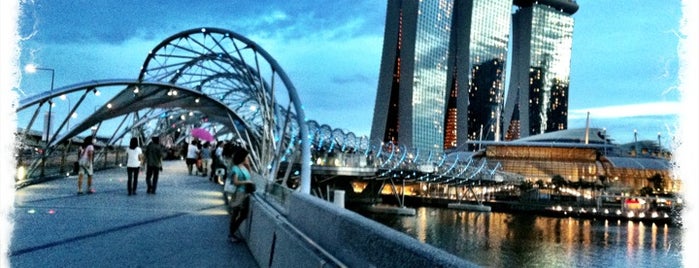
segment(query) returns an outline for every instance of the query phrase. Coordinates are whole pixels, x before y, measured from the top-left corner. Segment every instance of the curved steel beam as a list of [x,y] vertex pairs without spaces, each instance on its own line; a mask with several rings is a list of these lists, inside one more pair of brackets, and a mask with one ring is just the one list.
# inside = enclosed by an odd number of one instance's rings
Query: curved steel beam
[[[308,139],[308,130],[305,124],[305,114],[295,88],[286,74],[273,57],[258,45],[240,34],[220,28],[198,28],[184,31],[167,38],[157,45],[149,54],[145,60],[138,81],[153,79],[185,83],[181,78],[181,74],[168,68],[182,67],[183,63],[179,62],[172,63],[164,61],[158,61],[161,57],[167,59],[172,56],[173,60],[185,58],[198,63],[186,63],[190,66],[202,67],[203,76],[207,77],[230,71],[219,65],[209,66],[202,62],[214,57],[231,62],[237,66],[245,66],[245,68],[232,68],[238,75],[243,84],[249,85],[257,89],[253,94],[263,110],[258,111],[262,114],[259,130],[262,136],[260,152],[276,155],[266,155],[260,156],[265,161],[276,162],[281,155],[278,147],[285,142],[279,135],[287,136],[284,138],[289,140],[291,134],[282,129],[282,134],[276,134],[280,127],[276,125],[277,115],[273,110],[281,106],[273,101],[275,96],[274,91],[266,91],[275,87],[274,79],[280,79],[287,92],[290,105],[296,112],[294,118],[301,138],[302,164],[300,192],[310,193],[310,143]],[[264,70],[271,72],[272,83],[268,84],[263,82],[258,55],[262,57],[269,66],[270,70]],[[169,48],[179,51],[186,55],[168,55]],[[269,170],[259,170],[274,176],[276,167],[272,166]],[[192,77],[193,80],[201,81],[201,77],[196,78]],[[292,126],[284,122],[283,126]],[[202,86],[202,92],[207,92]],[[246,51],[245,58],[242,50]],[[251,51],[253,55],[246,55]],[[270,149],[263,149],[269,145]],[[217,59],[214,64],[219,64]]]

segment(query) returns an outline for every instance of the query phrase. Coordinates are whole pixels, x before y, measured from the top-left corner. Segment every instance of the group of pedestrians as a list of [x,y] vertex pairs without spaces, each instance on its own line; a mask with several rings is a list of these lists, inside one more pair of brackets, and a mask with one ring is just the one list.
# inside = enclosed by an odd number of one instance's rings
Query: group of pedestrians
[[[152,140],[145,149],[145,153],[138,145],[138,139],[132,136],[129,146],[126,150],[127,160],[127,191],[128,195],[136,195],[136,191],[138,184],[138,175],[141,170],[145,168],[146,173],[147,193],[151,194],[155,194],[157,187],[160,171],[162,171],[162,160],[165,153],[165,148],[160,144],[159,137],[153,137]],[[219,184],[224,184],[218,179],[225,178],[228,173],[228,165],[226,160],[223,155],[224,148],[224,144],[228,144],[236,150],[243,148],[224,142],[218,142],[212,150],[211,145],[208,141],[202,145],[197,140],[193,140],[188,146],[186,162],[190,176],[195,166],[199,166],[197,173],[201,173],[204,177],[208,176],[210,181]],[[81,164],[78,182],[78,193],[82,195],[81,185],[83,174],[89,174],[87,184],[89,189],[88,193],[93,193],[92,184],[92,163],[94,147],[91,144],[91,139],[85,139],[85,149],[81,148],[81,157],[84,155],[90,162],[83,167]]]
[[[138,182],[138,176],[140,169],[145,167],[146,173],[147,193],[152,194],[156,194],[159,173],[162,169],[162,159],[165,152],[164,146],[160,145],[159,137],[153,137],[151,141],[146,147],[145,152],[139,147],[137,138],[133,137],[130,141],[129,147],[126,151],[127,157],[127,189],[128,195],[135,195]],[[92,135],[85,138],[82,146],[78,149],[78,171],[77,194],[83,196],[83,178],[87,176],[87,194],[92,194],[96,192],[93,187],[94,163],[95,152]]]
[[[227,184],[225,188],[233,197],[228,203],[231,215],[228,238],[232,242],[238,242],[242,240],[241,236],[237,233],[239,227],[249,214],[249,194],[255,191],[255,185],[251,178],[251,168],[248,151],[241,146],[228,142],[218,142],[214,148],[210,150],[210,144],[206,143],[202,148],[197,148],[197,142],[194,141],[188,146],[201,155],[201,150],[208,151],[210,162],[205,163],[205,167],[211,167],[210,171],[204,168],[203,172],[205,176],[209,174],[209,180],[219,184]],[[126,151],[127,159],[127,191],[129,196],[137,194],[138,176],[140,170],[145,167],[146,172],[147,194],[156,194],[159,174],[162,169],[162,160],[166,150],[160,143],[159,137],[153,137],[150,143],[142,150],[138,145],[137,137],[132,137]],[[87,176],[87,194],[95,193],[92,187],[93,175],[94,147],[92,143],[92,137],[87,137],[83,145],[79,150],[79,160],[78,195],[83,194],[82,187],[83,176]],[[188,152],[186,161],[190,175],[195,164]],[[223,182],[219,181],[219,177],[223,178]]]
[[195,175],[200,175],[206,177],[209,173],[209,167],[211,167],[212,161],[212,147],[211,143],[207,141],[203,143],[201,141],[194,139],[188,144],[187,148],[185,160],[188,170],[190,176],[194,171]]
[[138,175],[141,168],[145,167],[146,175],[147,193],[152,195],[156,193],[159,176],[160,171],[162,171],[162,159],[166,149],[160,144],[160,140],[157,136],[152,138],[151,142],[147,146],[144,153],[138,145],[138,139],[134,137],[131,138],[129,147],[126,151],[127,157],[127,191],[129,196],[136,195],[136,191],[138,182]]
[[196,175],[204,177],[208,177],[210,181],[219,184],[223,184],[222,178],[228,173],[227,166],[222,155],[224,145],[231,142],[220,141],[213,144],[207,141],[202,144],[202,142],[196,139],[188,143],[187,146],[185,162],[187,166],[189,175]]

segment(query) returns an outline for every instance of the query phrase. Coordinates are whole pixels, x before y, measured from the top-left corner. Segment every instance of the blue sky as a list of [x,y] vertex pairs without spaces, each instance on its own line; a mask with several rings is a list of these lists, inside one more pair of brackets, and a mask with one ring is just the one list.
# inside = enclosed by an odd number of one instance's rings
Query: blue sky
[[[181,31],[205,26],[228,29],[246,36],[263,47],[279,62],[297,88],[308,118],[362,135],[369,135],[379,71],[386,5],[384,1],[200,1],[193,5],[190,1],[24,1],[20,19],[21,49],[20,64],[32,63],[56,69],[54,86],[58,87],[90,80],[116,78],[136,78],[148,52],[162,40]],[[679,98],[677,45],[681,5],[679,0],[650,1],[646,0],[609,1],[605,0],[578,0],[581,9],[576,13],[570,83],[569,128],[585,127],[585,115],[590,111],[592,127],[606,128],[617,142],[633,141],[633,130],[637,128],[639,139],[657,140],[657,134],[667,137],[674,132]],[[19,88],[20,96],[32,95],[48,89],[50,78],[47,73],[24,75]]]

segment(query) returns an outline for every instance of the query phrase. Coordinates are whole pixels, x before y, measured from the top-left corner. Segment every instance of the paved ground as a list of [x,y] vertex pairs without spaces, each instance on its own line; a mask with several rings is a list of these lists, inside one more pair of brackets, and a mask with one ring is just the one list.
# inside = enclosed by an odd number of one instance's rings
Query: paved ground
[[229,220],[221,194],[222,186],[209,182],[206,178],[188,175],[184,161],[166,161],[156,195],[145,194],[145,173],[139,174],[138,195],[128,197],[126,187],[126,168],[102,171],[95,174],[95,194],[77,196],[77,177],[73,176],[26,187],[16,192],[14,214],[14,230],[11,240],[9,261],[12,267],[258,267],[244,243],[233,244],[227,241],[227,231]]

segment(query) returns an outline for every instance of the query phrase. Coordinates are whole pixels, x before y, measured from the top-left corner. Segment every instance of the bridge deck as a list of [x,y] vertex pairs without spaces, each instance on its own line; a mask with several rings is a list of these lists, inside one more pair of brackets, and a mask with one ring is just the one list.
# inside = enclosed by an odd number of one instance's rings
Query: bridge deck
[[146,194],[145,173],[139,174],[138,193],[134,196],[128,196],[126,188],[126,170],[121,168],[97,172],[95,176],[95,194],[76,196],[77,177],[73,176],[30,186],[17,190],[13,217],[14,229],[11,240],[9,261],[13,267],[230,267],[258,267],[245,243],[232,244],[227,239],[229,218],[221,196],[221,186],[211,183],[205,178],[187,175],[186,167],[183,161],[164,162],[164,169],[155,195]]

